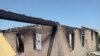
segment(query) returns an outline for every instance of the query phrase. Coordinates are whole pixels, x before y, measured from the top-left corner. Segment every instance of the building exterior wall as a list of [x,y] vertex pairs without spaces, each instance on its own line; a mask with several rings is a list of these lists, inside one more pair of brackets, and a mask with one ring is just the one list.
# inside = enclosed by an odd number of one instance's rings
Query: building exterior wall
[[[88,52],[89,53],[90,53],[96,50],[96,41],[95,32],[93,32],[93,40],[91,40],[91,30],[85,30],[85,40],[84,47],[83,47],[81,42],[82,42],[81,38],[80,37],[80,30],[78,29],[74,29],[74,35],[75,33],[74,38],[75,36],[74,41],[75,39],[74,44],[74,50],[70,50],[69,44],[67,40],[68,40],[66,36],[66,33],[68,33],[68,30],[65,34],[65,29],[61,26],[59,26],[56,33],[54,40],[52,49],[51,54],[51,56],[86,56]],[[21,53],[21,54],[17,52],[16,47],[16,32],[10,32],[4,33],[4,35],[5,37],[12,47],[16,52],[18,55],[16,56],[47,56],[49,45],[50,40],[51,36],[50,37],[51,31],[52,28],[50,27],[42,26],[44,27],[38,26],[35,30],[35,32],[24,32],[24,53]],[[34,40],[35,36],[33,34],[35,33],[41,33],[42,37],[42,48],[43,49],[39,50],[34,49]]]
[[13,51],[14,49],[16,53],[16,37],[15,32],[11,32],[9,33],[4,33],[4,35],[6,39],[9,43],[13,49]]
[[66,35],[64,31],[66,31],[60,26],[59,25],[57,34],[58,46],[58,56],[70,56],[70,50],[68,46],[68,43]]
[[90,52],[96,51],[96,39],[94,31],[93,34],[93,39],[92,41],[91,37],[92,39],[91,32],[90,30],[85,30],[85,43],[86,41],[85,45],[87,46],[85,46],[87,50],[87,52],[92,53]]
[[86,53],[85,54],[86,50],[82,45],[81,42],[80,33],[81,32],[77,29],[74,30],[75,36],[75,47],[73,51],[71,52],[71,56],[87,56],[85,55]]

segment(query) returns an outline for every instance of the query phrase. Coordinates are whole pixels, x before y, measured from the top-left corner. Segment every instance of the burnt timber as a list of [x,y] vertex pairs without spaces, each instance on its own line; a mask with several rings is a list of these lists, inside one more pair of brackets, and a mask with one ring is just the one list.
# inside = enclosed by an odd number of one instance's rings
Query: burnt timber
[[0,19],[10,20],[15,21],[23,22],[35,24],[45,25],[50,26],[57,26],[58,22],[54,22],[49,20],[45,20],[40,18],[32,17],[24,15],[11,12],[3,10],[0,9]]

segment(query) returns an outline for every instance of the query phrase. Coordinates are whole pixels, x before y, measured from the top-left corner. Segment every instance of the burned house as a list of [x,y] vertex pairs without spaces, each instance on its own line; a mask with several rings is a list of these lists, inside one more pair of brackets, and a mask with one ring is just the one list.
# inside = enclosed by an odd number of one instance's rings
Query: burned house
[[[31,17],[27,16],[14,13],[1,10],[0,11],[0,18],[9,20],[24,22],[37,24],[35,25],[28,26],[22,27],[14,28],[6,30],[0,31],[1,32],[2,32],[4,36],[10,45],[16,53],[17,55],[15,56],[82,56],[91,55],[92,52],[96,51],[97,44],[96,40],[97,42],[97,37],[98,33],[92,29],[84,27],[80,28],[73,27],[61,25],[59,23],[51,21],[45,20],[38,18]],[[37,25],[38,24],[40,25]]]
[[[32,25],[34,26],[30,26],[15,28],[9,29],[4,31],[4,35],[7,40],[13,49],[14,50],[15,50],[18,56],[87,56],[85,55],[90,54],[94,51],[96,51],[96,32],[90,29],[84,27],[80,28],[71,27],[67,26],[58,26],[57,30],[53,30],[53,27],[49,26],[37,25]],[[56,32],[56,33],[53,32],[57,31]],[[56,36],[53,36],[54,35]]]

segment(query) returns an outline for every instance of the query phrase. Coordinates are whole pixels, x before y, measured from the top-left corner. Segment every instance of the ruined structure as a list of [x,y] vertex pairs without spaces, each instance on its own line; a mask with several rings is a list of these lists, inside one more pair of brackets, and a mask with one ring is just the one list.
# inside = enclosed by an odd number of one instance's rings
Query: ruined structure
[[14,28],[6,30],[0,31],[1,32],[2,32],[6,39],[13,49],[17,54],[17,56],[81,56],[92,55],[90,54],[94,51],[96,51],[96,47],[97,43],[96,44],[98,33],[92,29],[91,29],[84,27],[80,28],[72,27],[61,25],[59,23],[46,20],[43,20],[39,18],[36,18],[23,15],[17,14],[11,12],[7,12],[2,10],[0,10],[0,20],[1,18],[4,19],[18,21],[22,22],[26,22],[31,23],[38,24],[40,25],[35,25],[23,27]]
[[[5,37],[12,47],[16,52],[18,56],[84,56],[88,55],[86,54],[91,55],[92,52],[95,51],[96,51],[96,40],[97,32],[94,31],[90,29],[84,27],[80,28],[76,28],[72,27],[59,25],[56,33],[54,38],[52,38],[52,31],[53,27],[49,26],[37,25],[33,25],[35,26],[31,26],[16,28],[14,28],[3,31]],[[37,33],[41,34],[41,42],[40,46],[41,45],[40,49],[37,49],[36,46],[36,38],[39,38],[36,35]],[[53,42],[52,44],[50,43]],[[53,31],[54,33],[54,30]]]

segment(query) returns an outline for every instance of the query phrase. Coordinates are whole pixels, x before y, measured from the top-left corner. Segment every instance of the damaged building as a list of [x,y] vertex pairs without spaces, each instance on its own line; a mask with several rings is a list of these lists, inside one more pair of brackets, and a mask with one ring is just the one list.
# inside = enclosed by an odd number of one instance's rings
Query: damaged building
[[0,10],[0,18],[9,20],[24,22],[37,24],[35,25],[28,26],[22,27],[14,28],[6,30],[1,30],[0,32],[2,32],[5,38],[16,53],[17,55],[15,56],[82,56],[91,55],[91,53],[97,50],[97,40],[98,34],[95,30],[88,28],[84,27],[80,28],[73,27],[62,25],[59,24],[59,23],[51,21],[45,20],[38,18],[31,17],[27,16],[14,13],[6,11]]
[[[62,26],[58,26],[57,30],[54,30],[53,27],[49,26],[38,25],[34,25],[32,26],[22,27],[9,29],[4,31],[3,34],[4,35],[6,39],[9,43],[13,49],[15,52],[16,50],[16,52],[18,56],[86,56],[88,53],[89,55],[94,51],[96,51],[96,39],[97,33],[94,31],[90,29],[84,27],[80,28],[78,28],[66,26],[60,25]],[[57,31],[56,32],[56,33],[53,32]]]

